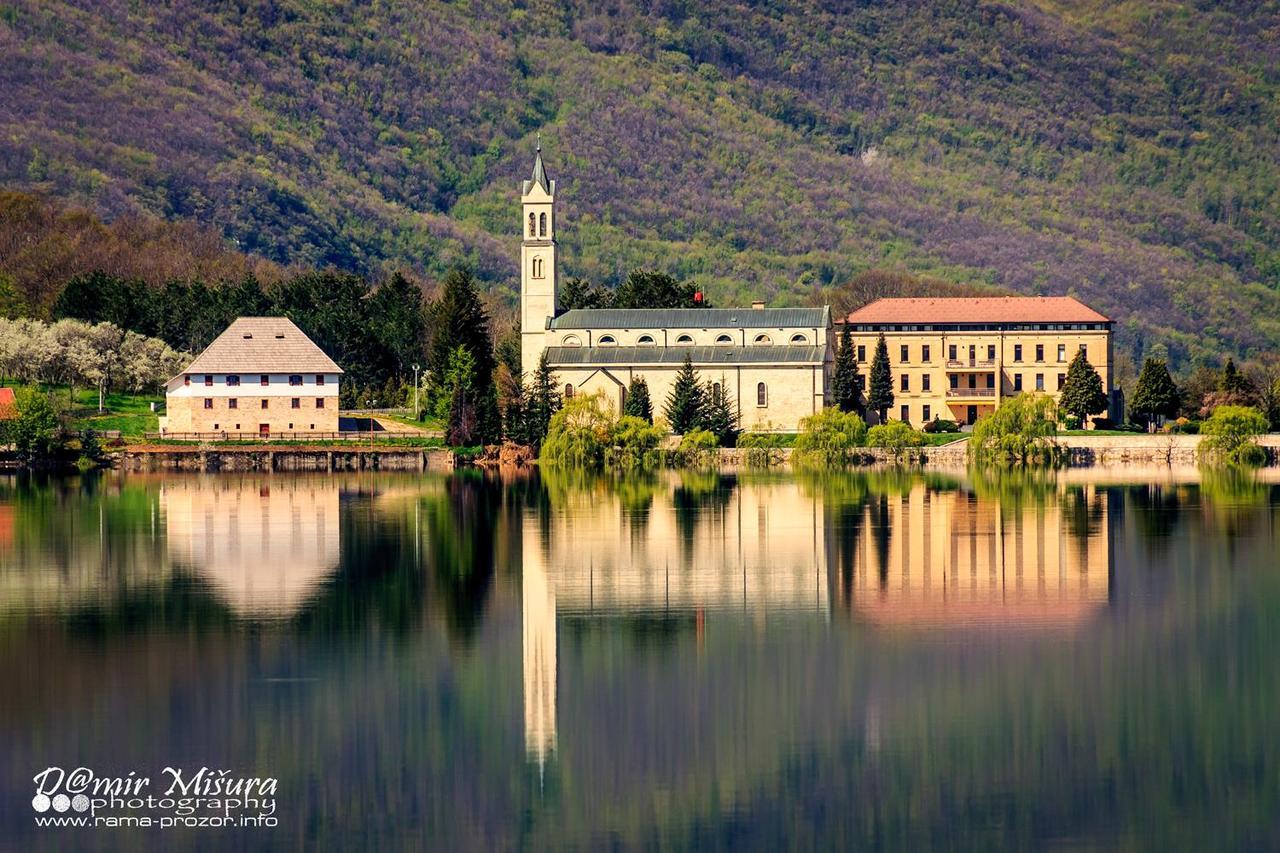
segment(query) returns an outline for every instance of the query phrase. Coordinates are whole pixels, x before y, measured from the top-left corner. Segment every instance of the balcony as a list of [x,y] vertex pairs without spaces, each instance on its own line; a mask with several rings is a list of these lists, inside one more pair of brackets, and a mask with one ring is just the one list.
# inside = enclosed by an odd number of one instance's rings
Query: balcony
[[992,388],[948,388],[947,393],[947,399],[993,399],[996,394],[996,389]]
[[996,359],[974,358],[976,359],[947,359],[946,364],[947,370],[961,370],[994,369],[996,365]]

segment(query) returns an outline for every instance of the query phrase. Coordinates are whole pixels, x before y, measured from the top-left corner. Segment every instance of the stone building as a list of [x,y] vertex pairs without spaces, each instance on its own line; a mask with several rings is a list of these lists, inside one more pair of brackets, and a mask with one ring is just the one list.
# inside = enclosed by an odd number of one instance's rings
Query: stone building
[[544,351],[566,398],[582,393],[601,393],[619,410],[632,378],[645,378],[656,415],[660,414],[676,375],[687,356],[706,383],[722,383],[740,410],[743,429],[797,431],[800,420],[824,406],[832,361],[829,308],[764,308],[762,301],[745,308],[607,309],[559,309],[555,202],[556,182],[548,179],[539,148],[531,178],[522,184],[521,308],[522,368],[531,374]]
[[286,317],[241,317],[234,322],[166,386],[166,415],[159,420],[162,434],[269,436],[284,433],[320,434],[338,432],[340,367]]
[[879,334],[885,335],[893,378],[894,403],[888,418],[906,421],[918,427],[935,418],[969,424],[998,407],[1003,399],[1025,391],[1042,391],[1056,396],[1065,381],[1068,365],[1080,349],[1102,378],[1104,392],[1113,397],[1113,410],[1119,406],[1112,393],[1112,320],[1071,297],[990,297],[986,298],[889,298],[877,300],[849,314],[846,319],[865,386]]

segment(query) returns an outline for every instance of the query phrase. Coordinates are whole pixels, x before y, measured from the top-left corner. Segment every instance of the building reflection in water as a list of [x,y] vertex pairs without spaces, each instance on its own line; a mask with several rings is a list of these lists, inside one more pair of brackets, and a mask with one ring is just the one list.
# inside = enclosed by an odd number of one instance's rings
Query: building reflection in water
[[171,561],[199,573],[240,616],[278,616],[294,612],[340,563],[339,486],[333,478],[246,478],[242,480],[221,476],[165,480],[159,498]]
[[1022,499],[982,497],[964,488],[941,489],[921,481],[882,492],[860,488],[855,498],[789,480],[734,483],[727,479],[693,500],[677,480],[667,480],[642,510],[624,506],[616,494],[594,491],[571,494],[550,518],[526,517],[523,529],[523,662],[526,747],[531,758],[543,765],[556,746],[557,618],[568,615],[606,618],[658,613],[693,613],[700,627],[704,615],[787,613],[826,619],[833,609],[875,630],[986,628],[1009,632],[1069,628],[1090,619],[1109,600],[1111,564],[1110,520],[1106,495],[1090,487],[1052,488]]

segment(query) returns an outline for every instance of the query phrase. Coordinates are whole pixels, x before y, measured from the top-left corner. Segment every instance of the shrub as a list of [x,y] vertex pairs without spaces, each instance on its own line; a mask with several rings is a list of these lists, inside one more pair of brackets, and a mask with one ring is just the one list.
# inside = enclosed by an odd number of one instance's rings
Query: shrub
[[743,456],[745,463],[752,467],[767,467],[779,464],[784,460],[780,449],[794,443],[795,436],[775,433],[745,433],[738,438],[737,447],[744,451]]
[[638,416],[624,415],[614,424],[611,432],[612,442],[605,455],[606,463],[615,467],[630,469],[652,466],[658,460],[658,448],[664,436],[664,431]]
[[895,461],[901,462],[909,449],[922,446],[924,442],[922,435],[908,424],[901,421],[893,421],[872,427],[867,434],[867,442],[868,446],[883,448],[891,451]]
[[814,415],[802,419],[800,432],[796,439],[793,460],[799,466],[835,466],[848,464],[857,448],[864,445],[867,434],[866,424],[857,414],[843,412],[836,408],[827,408]]
[[953,433],[960,433],[960,426],[956,421],[940,419],[936,417],[924,425],[923,431],[930,434]]
[[1265,451],[1255,442],[1256,437],[1265,433],[1269,426],[1267,419],[1256,409],[1244,406],[1224,405],[1217,407],[1212,414],[1202,425],[1201,431],[1205,437],[1200,444],[1201,457],[1208,461],[1230,465],[1253,466],[1264,464],[1266,457]]
[[677,464],[689,466],[696,466],[708,464],[713,460],[720,443],[715,433],[704,429],[694,429],[684,434],[674,455]]
[[971,460],[981,464],[1052,464],[1059,461],[1061,452],[1054,439],[1057,433],[1056,406],[1049,396],[1023,393],[1011,398],[992,413],[979,419],[973,429],[968,450]]
[[574,468],[598,468],[604,465],[607,451],[611,448],[615,422],[601,395],[596,394],[576,396],[566,403],[551,419],[547,435],[541,449],[540,460],[548,464]]
[[7,438],[13,443],[19,459],[25,464],[49,459],[61,450],[64,444],[61,420],[48,395],[36,389],[25,388],[18,391],[16,402],[17,416],[7,424]]
[[1068,430],[1079,430],[1081,427],[1081,420],[1078,416],[1071,414],[1067,414],[1064,420],[1064,427]]

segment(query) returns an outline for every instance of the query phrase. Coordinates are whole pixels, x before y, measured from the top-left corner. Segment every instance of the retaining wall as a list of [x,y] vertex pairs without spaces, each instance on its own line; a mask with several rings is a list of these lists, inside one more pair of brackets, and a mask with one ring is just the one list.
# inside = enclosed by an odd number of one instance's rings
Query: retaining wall
[[290,449],[226,448],[174,448],[131,449],[115,455],[115,467],[133,471],[212,471],[245,472],[294,471],[298,472],[376,470],[399,471],[442,471],[454,469],[454,457],[451,451],[440,449],[387,448],[381,449],[354,449],[294,448]]

